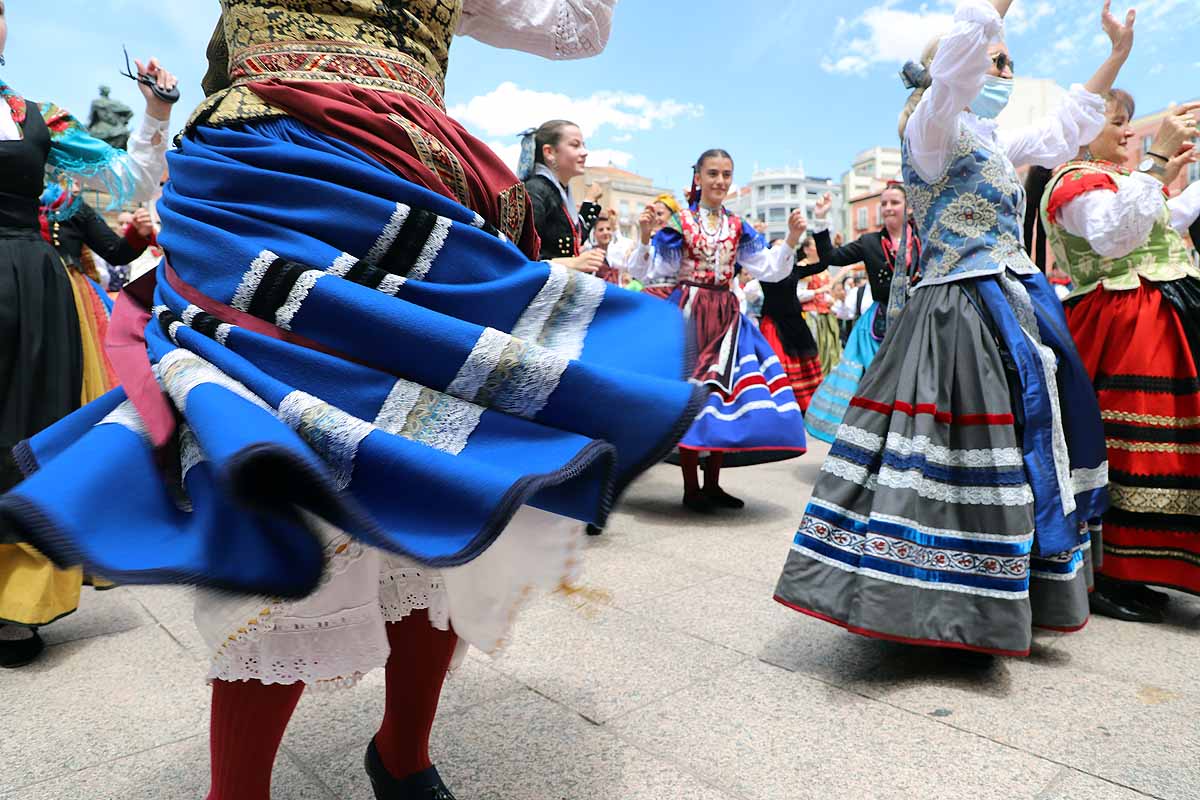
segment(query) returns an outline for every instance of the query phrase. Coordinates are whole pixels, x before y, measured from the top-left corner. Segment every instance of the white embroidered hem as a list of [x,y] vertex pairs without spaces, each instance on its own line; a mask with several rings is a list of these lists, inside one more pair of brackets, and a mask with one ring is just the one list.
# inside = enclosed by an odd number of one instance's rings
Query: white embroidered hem
[[417,610],[428,610],[431,625],[443,631],[452,628],[461,640],[452,666],[458,666],[470,645],[495,655],[508,641],[520,607],[536,592],[553,590],[576,576],[583,539],[581,523],[529,507],[522,507],[502,535],[474,561],[459,567],[432,570],[394,555],[359,545],[343,532],[312,516],[305,517],[325,541],[327,570],[319,588],[305,600],[293,601],[251,598],[206,590],[196,592],[195,623],[213,654],[207,680],[255,680],[267,684],[306,683],[310,688],[333,689],[354,686],[364,675],[385,665],[389,652],[385,624],[403,620]]

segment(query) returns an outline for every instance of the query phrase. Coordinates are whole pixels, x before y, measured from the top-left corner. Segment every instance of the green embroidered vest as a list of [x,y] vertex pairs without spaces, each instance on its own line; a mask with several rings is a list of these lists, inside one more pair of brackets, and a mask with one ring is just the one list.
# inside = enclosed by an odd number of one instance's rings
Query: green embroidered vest
[[1101,286],[1110,291],[1133,290],[1139,288],[1142,277],[1155,283],[1176,280],[1187,276],[1200,278],[1200,271],[1192,264],[1184,239],[1170,224],[1170,212],[1165,199],[1147,241],[1122,258],[1105,258],[1096,253],[1085,238],[1069,234],[1059,223],[1050,223],[1048,209],[1053,191],[1065,180],[1091,173],[1105,174],[1117,179],[1125,173],[1114,167],[1093,162],[1072,162],[1060,168],[1052,178],[1042,198],[1040,213],[1057,266],[1070,276],[1076,287],[1069,297],[1081,296]]

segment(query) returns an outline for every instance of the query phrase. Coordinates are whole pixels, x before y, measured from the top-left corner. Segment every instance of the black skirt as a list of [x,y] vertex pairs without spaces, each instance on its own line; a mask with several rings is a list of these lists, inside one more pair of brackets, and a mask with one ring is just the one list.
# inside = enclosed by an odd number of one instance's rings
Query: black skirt
[[[15,444],[31,436],[79,407],[82,381],[82,356],[78,317],[69,278],[61,259],[50,245],[34,230],[0,229],[0,450],[7,453]],[[12,476],[0,469],[1,480],[12,483]],[[0,484],[0,491],[9,487]]]

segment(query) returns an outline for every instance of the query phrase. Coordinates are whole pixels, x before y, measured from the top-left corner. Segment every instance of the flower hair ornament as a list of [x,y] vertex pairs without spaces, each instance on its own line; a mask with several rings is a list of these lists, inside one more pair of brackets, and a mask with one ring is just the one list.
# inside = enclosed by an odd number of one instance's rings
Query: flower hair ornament
[[905,86],[910,90],[927,89],[931,86],[932,80],[928,68],[921,64],[910,60],[905,64],[900,72],[900,76]]
[[517,177],[522,181],[528,180],[534,173],[536,150],[535,144],[536,134],[536,128],[529,128],[520,134],[521,145],[517,168]]

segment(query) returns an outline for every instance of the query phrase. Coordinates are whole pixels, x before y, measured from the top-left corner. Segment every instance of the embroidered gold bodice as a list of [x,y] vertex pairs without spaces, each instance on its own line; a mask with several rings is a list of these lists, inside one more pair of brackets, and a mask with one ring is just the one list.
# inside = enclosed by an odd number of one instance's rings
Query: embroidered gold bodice
[[204,80],[204,92],[209,95],[193,117],[193,124],[223,125],[282,116],[283,112],[268,105],[244,84],[269,78],[346,82],[380,90],[405,92],[440,107],[450,45],[462,12],[462,0],[221,0],[222,15],[208,50],[209,70]]

